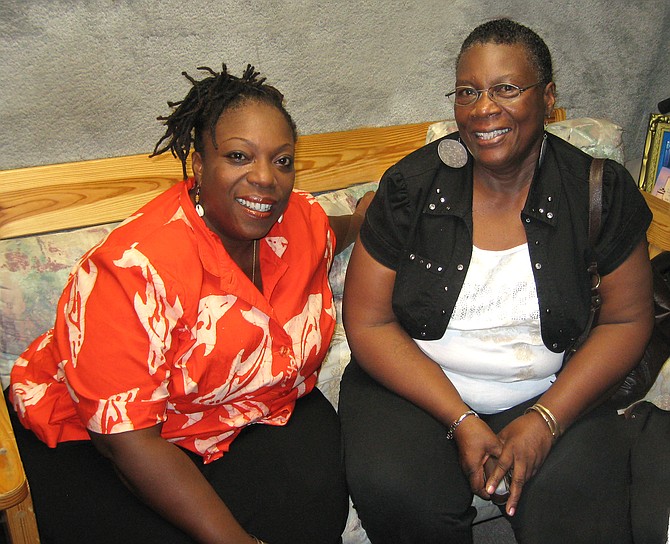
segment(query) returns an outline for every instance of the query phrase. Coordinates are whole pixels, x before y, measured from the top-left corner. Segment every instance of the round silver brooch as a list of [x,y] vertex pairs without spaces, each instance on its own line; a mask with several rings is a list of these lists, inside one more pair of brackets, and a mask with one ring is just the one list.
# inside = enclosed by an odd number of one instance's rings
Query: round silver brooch
[[450,139],[443,139],[438,145],[438,154],[443,163],[452,168],[462,168],[467,162],[467,152],[464,146],[459,141]]

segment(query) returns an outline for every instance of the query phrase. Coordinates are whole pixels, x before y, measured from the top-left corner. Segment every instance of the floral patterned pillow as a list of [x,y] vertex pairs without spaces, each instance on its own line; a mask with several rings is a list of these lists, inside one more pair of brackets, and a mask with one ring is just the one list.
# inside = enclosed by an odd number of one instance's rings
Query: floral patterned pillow
[[41,235],[18,238],[0,241],[0,378],[4,389],[8,384],[8,374],[14,362],[32,340],[51,327],[55,316],[55,309],[70,270],[81,256],[115,227],[117,223]]

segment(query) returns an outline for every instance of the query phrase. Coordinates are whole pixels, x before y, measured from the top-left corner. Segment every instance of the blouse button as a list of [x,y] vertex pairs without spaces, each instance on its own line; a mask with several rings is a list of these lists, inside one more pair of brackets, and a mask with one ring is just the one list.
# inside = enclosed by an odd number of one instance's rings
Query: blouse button
[[552,212],[548,212],[547,214],[547,218],[551,219],[553,218],[553,214]]
[[549,196],[547,198],[548,203],[549,201],[550,203],[553,199],[553,197]]
[[443,203],[447,200],[443,197],[440,198],[440,203]]
[[437,188],[436,191],[437,194],[440,194],[441,193],[441,189],[439,188]]
[[414,260],[416,256],[414,255],[416,254],[410,254],[409,257],[410,260]]
[[441,312],[442,315],[446,315],[447,311],[444,309],[442,309]]
[[536,269],[539,270],[543,267],[542,266],[541,263],[536,263],[535,266]]
[[558,344],[557,343],[553,343],[552,346],[555,350],[556,349],[558,348]]
[[426,269],[430,269],[432,265],[431,263],[427,263],[426,265]]
[[427,336],[426,335],[426,332],[424,331],[423,331],[419,334],[423,337]]
[[437,270],[439,271],[437,272],[442,272],[443,268],[442,266],[438,266]]
[[543,208],[539,208],[539,210],[538,210],[540,214],[543,214],[544,213],[544,209]]
[[530,223],[531,222],[530,218],[526,218],[525,221],[526,223]]
[[448,291],[448,286],[445,286],[444,289],[445,292]]
[[431,210],[435,210],[436,206],[434,203],[432,203],[429,205],[429,209]]
[[551,310],[550,308],[546,308],[545,311],[546,314],[551,314]]
[[464,265],[462,264],[458,264],[457,266],[457,270],[460,271],[462,271],[464,269]]

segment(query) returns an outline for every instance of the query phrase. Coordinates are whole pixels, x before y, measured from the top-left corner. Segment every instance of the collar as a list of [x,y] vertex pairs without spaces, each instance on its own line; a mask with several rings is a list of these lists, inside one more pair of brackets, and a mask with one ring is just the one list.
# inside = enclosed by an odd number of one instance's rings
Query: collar
[[554,142],[555,136],[545,133],[545,141],[543,157],[536,170],[522,215],[539,221],[554,227],[558,218],[562,183]]
[[[430,189],[423,208],[423,213],[431,215],[452,215],[463,218],[471,217],[473,192],[472,185],[473,174],[472,170],[473,162],[472,157],[468,151],[468,160],[465,166],[461,168],[453,168],[445,165],[439,161],[435,177]],[[521,215],[540,221],[549,225],[554,225],[558,214],[561,190],[560,170],[558,166],[553,139],[557,137],[545,133],[545,142],[541,159],[538,163],[527,199]],[[437,145],[434,152],[437,158]]]

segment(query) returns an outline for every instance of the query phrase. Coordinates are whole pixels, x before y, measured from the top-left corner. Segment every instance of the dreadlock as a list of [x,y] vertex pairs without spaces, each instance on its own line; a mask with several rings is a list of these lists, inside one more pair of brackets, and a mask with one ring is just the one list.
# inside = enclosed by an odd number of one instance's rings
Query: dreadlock
[[237,77],[229,73],[224,62],[220,74],[208,67],[197,67],[209,75],[200,80],[196,80],[185,71],[181,74],[192,83],[192,87],[184,99],[180,101],[167,103],[173,110],[170,115],[157,117],[167,127],[166,132],[157,143],[151,156],[156,156],[170,150],[173,156],[179,158],[182,164],[183,178],[187,178],[186,164],[192,145],[195,151],[202,152],[204,148],[203,139],[203,132],[207,130],[216,149],[217,145],[215,133],[217,122],[224,111],[236,106],[247,100],[262,102],[276,107],[284,116],[291,129],[295,140],[297,136],[296,125],[284,106],[282,93],[274,87],[265,83],[266,78],[260,76],[252,65],[248,64],[242,76]]

